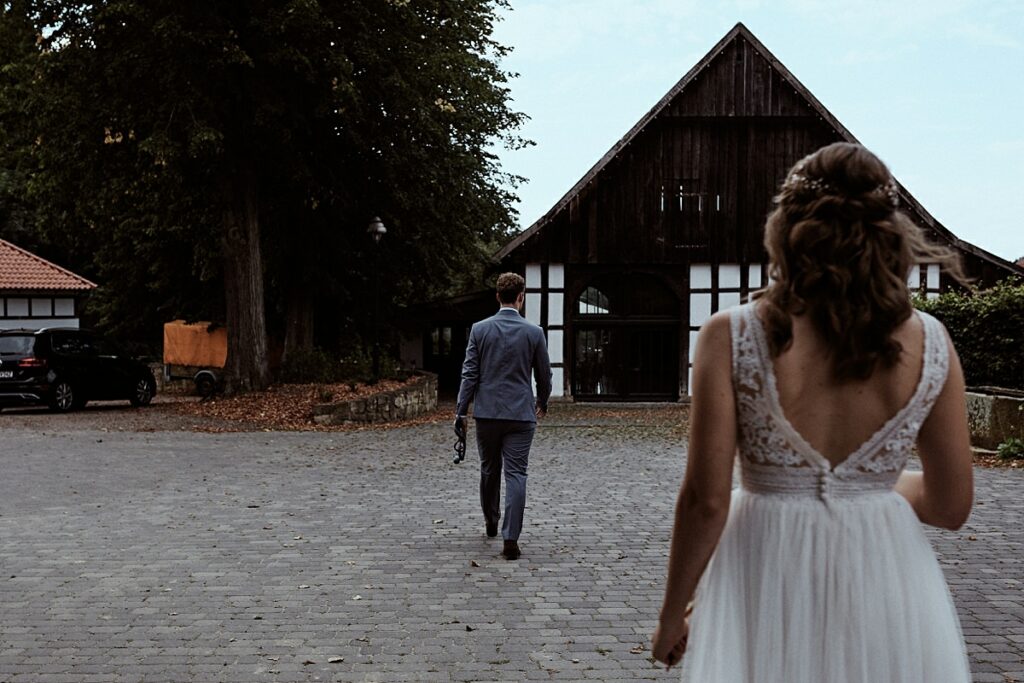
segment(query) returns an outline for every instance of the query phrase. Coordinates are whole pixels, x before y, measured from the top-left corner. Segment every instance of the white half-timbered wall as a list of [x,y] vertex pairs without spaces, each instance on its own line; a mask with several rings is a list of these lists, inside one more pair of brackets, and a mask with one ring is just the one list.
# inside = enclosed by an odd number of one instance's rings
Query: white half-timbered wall
[[524,314],[528,321],[540,326],[545,330],[552,371],[552,397],[561,397],[565,395],[565,387],[564,346],[565,304],[564,299],[565,277],[564,265],[555,263],[549,264],[530,263],[526,265],[525,273],[526,287]]
[[78,328],[80,324],[77,315],[76,298],[67,296],[42,296],[0,295],[0,329],[39,329],[45,327],[69,327]]

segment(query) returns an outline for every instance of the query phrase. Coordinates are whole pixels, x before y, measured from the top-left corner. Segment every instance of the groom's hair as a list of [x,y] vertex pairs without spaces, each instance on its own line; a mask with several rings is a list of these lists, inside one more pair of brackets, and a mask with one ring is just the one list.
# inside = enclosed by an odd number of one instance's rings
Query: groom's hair
[[525,290],[525,281],[523,277],[515,273],[502,273],[497,280],[497,294],[502,304],[509,304],[514,303],[519,294]]

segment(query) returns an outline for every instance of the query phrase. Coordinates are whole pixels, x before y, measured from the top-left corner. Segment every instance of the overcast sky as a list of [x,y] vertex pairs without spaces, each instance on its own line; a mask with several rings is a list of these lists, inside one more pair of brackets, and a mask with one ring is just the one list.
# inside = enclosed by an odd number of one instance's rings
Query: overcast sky
[[504,170],[529,178],[519,189],[521,227],[527,227],[553,206],[708,50],[740,20],[860,141],[880,156],[914,197],[954,234],[1011,261],[1024,255],[1024,2],[1018,0],[902,0],[847,2],[804,0],[511,0],[512,9],[497,26],[496,39],[515,50],[504,62],[505,69],[521,74],[512,82],[513,107],[532,117],[521,133],[537,145],[526,150],[501,152]]

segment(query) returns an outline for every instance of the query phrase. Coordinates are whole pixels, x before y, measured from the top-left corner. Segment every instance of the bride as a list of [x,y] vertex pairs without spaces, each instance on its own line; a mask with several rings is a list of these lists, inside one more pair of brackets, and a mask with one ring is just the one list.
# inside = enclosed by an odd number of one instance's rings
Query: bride
[[[926,242],[920,230],[898,209],[898,190],[885,165],[863,146],[836,142],[797,162],[786,178],[765,230],[772,282],[748,304],[715,314],[700,331],[694,365],[688,465],[677,503],[664,601],[652,648],[654,657],[670,667],[682,661],[682,680],[697,683],[969,683],[970,676],[965,647],[950,592],[921,524],[956,530],[967,520],[974,490],[961,367],[942,324],[912,307],[906,282],[908,271],[922,262],[940,262],[953,277],[964,280],[954,253]],[[924,471],[903,471],[915,445]],[[736,450],[740,461],[741,487],[730,492]]]

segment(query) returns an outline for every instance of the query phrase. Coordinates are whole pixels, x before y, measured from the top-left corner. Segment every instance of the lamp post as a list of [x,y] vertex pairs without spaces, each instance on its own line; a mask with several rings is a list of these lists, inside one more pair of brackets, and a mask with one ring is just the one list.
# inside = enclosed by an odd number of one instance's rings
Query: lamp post
[[387,230],[380,218],[375,215],[371,220],[366,231],[372,238],[374,242],[373,294],[373,303],[372,332],[373,336],[372,357],[372,380],[375,384],[380,379],[379,320],[379,275],[380,265],[379,261],[380,243]]

